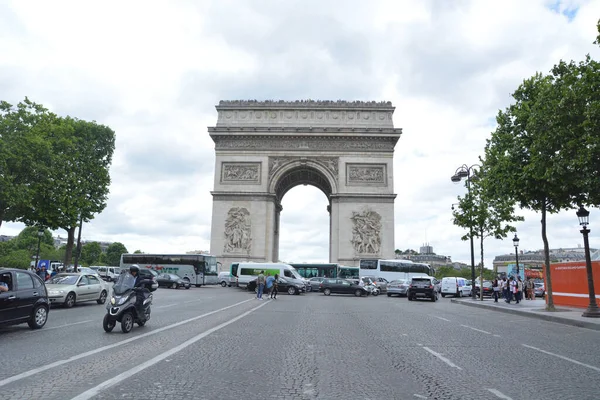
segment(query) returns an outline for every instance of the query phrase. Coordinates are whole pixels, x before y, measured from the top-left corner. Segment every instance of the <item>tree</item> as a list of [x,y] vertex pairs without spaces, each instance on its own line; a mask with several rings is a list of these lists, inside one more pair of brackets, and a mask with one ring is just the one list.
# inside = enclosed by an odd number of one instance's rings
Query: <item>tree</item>
[[140,250],[136,250],[135,249],[134,254],[145,254]]
[[31,261],[31,256],[30,251],[23,249],[13,251],[6,255],[0,258],[0,264],[4,267],[9,268],[13,268],[26,269],[30,267]]
[[107,249],[105,259],[106,265],[111,266],[120,266],[120,261],[121,255],[128,253],[127,249],[122,243],[118,242],[114,242],[109,245]]
[[47,174],[47,165],[41,161],[48,155],[48,143],[45,139],[44,131],[52,116],[44,107],[26,98],[16,106],[4,101],[0,101],[0,227],[3,221],[18,221],[25,209],[29,208],[33,192],[32,183],[39,179],[43,179]]
[[92,243],[87,243],[83,246],[82,251],[81,259],[84,264],[88,266],[98,263],[102,254],[102,250],[100,244],[97,242],[90,242]]
[[74,243],[75,231],[80,222],[88,222],[106,207],[110,181],[109,168],[111,164],[115,143],[115,135],[111,129],[95,122],[89,122],[68,117],[64,118],[55,117],[47,132],[51,150],[47,161],[50,166],[48,178],[39,180],[34,185],[32,206],[20,220],[28,224],[35,223],[55,229],[61,228],[67,231],[68,236],[65,257],[65,264],[70,265]]
[[[512,222],[523,221],[523,217],[514,215],[514,202],[507,198],[494,196],[493,191],[487,191],[486,186],[489,180],[486,174],[485,163],[483,161],[483,166],[479,173],[472,178],[466,184],[471,185],[465,197],[458,197],[458,207],[454,209],[453,214],[455,225],[468,229],[468,232],[460,239],[465,240],[469,240],[472,232],[473,238],[479,238],[481,261],[479,265],[480,275],[480,280],[483,281],[484,275],[484,240],[489,237],[497,239],[504,239],[509,232],[514,232],[516,229],[508,223]],[[480,292],[481,299],[483,300],[483,291]]]

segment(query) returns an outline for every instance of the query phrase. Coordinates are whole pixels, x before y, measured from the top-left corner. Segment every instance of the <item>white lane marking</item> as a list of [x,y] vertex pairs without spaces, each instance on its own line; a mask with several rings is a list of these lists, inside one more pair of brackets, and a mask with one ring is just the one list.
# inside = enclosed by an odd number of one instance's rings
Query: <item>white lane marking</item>
[[406,337],[409,335],[404,333],[403,332],[402,336],[406,336]]
[[476,331],[487,334],[491,334],[491,332],[489,332],[482,330],[472,327],[466,325],[462,325],[460,326],[465,327],[473,330]]
[[415,343],[419,346],[424,346],[420,343]]
[[415,397],[422,399],[427,399],[427,397],[419,394],[414,394],[414,398]]
[[87,320],[83,321],[72,323],[62,325],[54,327],[51,327],[43,329],[33,330],[26,332],[27,333],[45,332],[49,330],[58,329],[75,325],[82,324],[86,323],[93,322],[93,320]]
[[506,395],[495,389],[491,388],[487,390],[489,391],[497,397],[504,400],[511,400],[513,399]]
[[72,400],[85,400],[90,399],[98,394],[102,391],[131,377],[179,352],[198,341],[223,328],[247,316],[270,302],[271,301],[267,301],[228,321],[210,329],[163,353],[139,365],[84,392],[73,398]]
[[208,316],[240,305],[253,300],[254,299],[248,299],[220,309],[216,310],[185,320],[139,335],[130,338],[122,341],[73,356],[67,359],[57,361],[47,365],[33,369],[27,371],[7,378],[0,381],[0,387],[4,386],[8,384],[28,377],[36,374],[92,355],[135,341],[144,337],[150,336],[176,327]]
[[536,347],[531,346],[524,344],[522,344],[522,346],[533,349],[546,354],[571,362],[575,364],[589,368],[598,372],[600,372],[600,368],[587,364],[578,361],[564,356],[540,349]]
[[453,368],[458,368],[456,369],[462,370],[462,368],[453,363],[447,358],[436,352],[427,347],[423,347],[423,349],[424,349],[444,362],[448,365]]
[[433,316],[436,318],[447,322],[451,322],[450,320],[442,317],[437,316]]
[[154,307],[155,309],[159,309],[172,307],[177,305],[176,303],[174,304],[166,305],[162,306]]
[[496,334],[495,334],[493,336],[498,338],[502,337],[500,335]]

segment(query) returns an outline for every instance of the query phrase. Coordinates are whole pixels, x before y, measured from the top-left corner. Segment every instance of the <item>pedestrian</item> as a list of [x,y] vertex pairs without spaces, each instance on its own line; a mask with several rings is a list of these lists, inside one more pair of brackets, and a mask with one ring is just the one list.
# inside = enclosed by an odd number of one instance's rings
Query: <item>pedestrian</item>
[[272,290],[273,285],[274,277],[270,275],[269,271],[267,274],[266,283],[266,290],[265,292],[268,297],[269,295]]
[[512,300],[513,294],[515,290],[515,282],[513,277],[512,276],[508,279],[507,286],[507,290],[506,292],[507,296],[505,301],[510,304],[510,303]]
[[507,293],[508,289],[508,285],[507,278],[505,275],[502,280],[502,296],[506,302],[507,298],[508,300],[508,295]]
[[495,278],[492,283],[493,293],[494,298],[494,302],[497,303],[498,301],[499,287],[499,283],[497,278]]
[[276,299],[276,297],[278,293],[278,285],[279,275],[277,274],[275,274],[273,281],[273,287],[271,291],[270,296],[272,299]]
[[535,285],[533,280],[530,276],[527,281],[527,291],[528,299],[531,300],[535,300],[534,293]]
[[265,280],[264,271],[260,271],[260,272],[257,278],[257,289],[258,287],[257,294],[257,299],[262,300],[263,290],[264,292]]
[[517,277],[516,288],[516,299],[517,305],[522,300],[523,288],[523,284],[522,280],[520,276]]

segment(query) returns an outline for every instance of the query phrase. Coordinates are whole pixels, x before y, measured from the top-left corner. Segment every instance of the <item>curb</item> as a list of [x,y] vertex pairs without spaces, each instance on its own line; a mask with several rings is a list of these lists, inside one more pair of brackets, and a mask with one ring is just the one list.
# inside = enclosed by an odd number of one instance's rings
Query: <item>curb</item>
[[555,315],[547,314],[542,314],[535,312],[526,312],[521,310],[496,307],[478,303],[471,303],[455,299],[451,299],[451,303],[454,303],[471,307],[483,308],[488,310],[492,310],[505,313],[518,315],[552,322],[584,328],[600,331],[600,324],[584,321],[573,320]]

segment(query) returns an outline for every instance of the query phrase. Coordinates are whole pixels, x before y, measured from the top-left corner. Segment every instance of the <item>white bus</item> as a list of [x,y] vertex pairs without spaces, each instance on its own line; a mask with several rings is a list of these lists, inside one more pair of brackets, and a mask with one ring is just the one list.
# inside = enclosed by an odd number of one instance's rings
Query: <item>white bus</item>
[[409,280],[413,277],[420,276],[433,276],[435,272],[433,268],[429,265],[424,263],[416,263],[409,260],[389,259],[390,260],[378,259],[361,259],[359,264],[361,276],[372,276],[381,277],[389,281],[401,279]]
[[127,270],[131,265],[136,264],[141,268],[148,268],[154,270],[159,274],[170,273],[175,274],[197,287],[204,285],[218,284],[217,262],[215,256],[202,254],[172,254],[168,255],[156,254],[122,254],[120,264],[121,270]]

